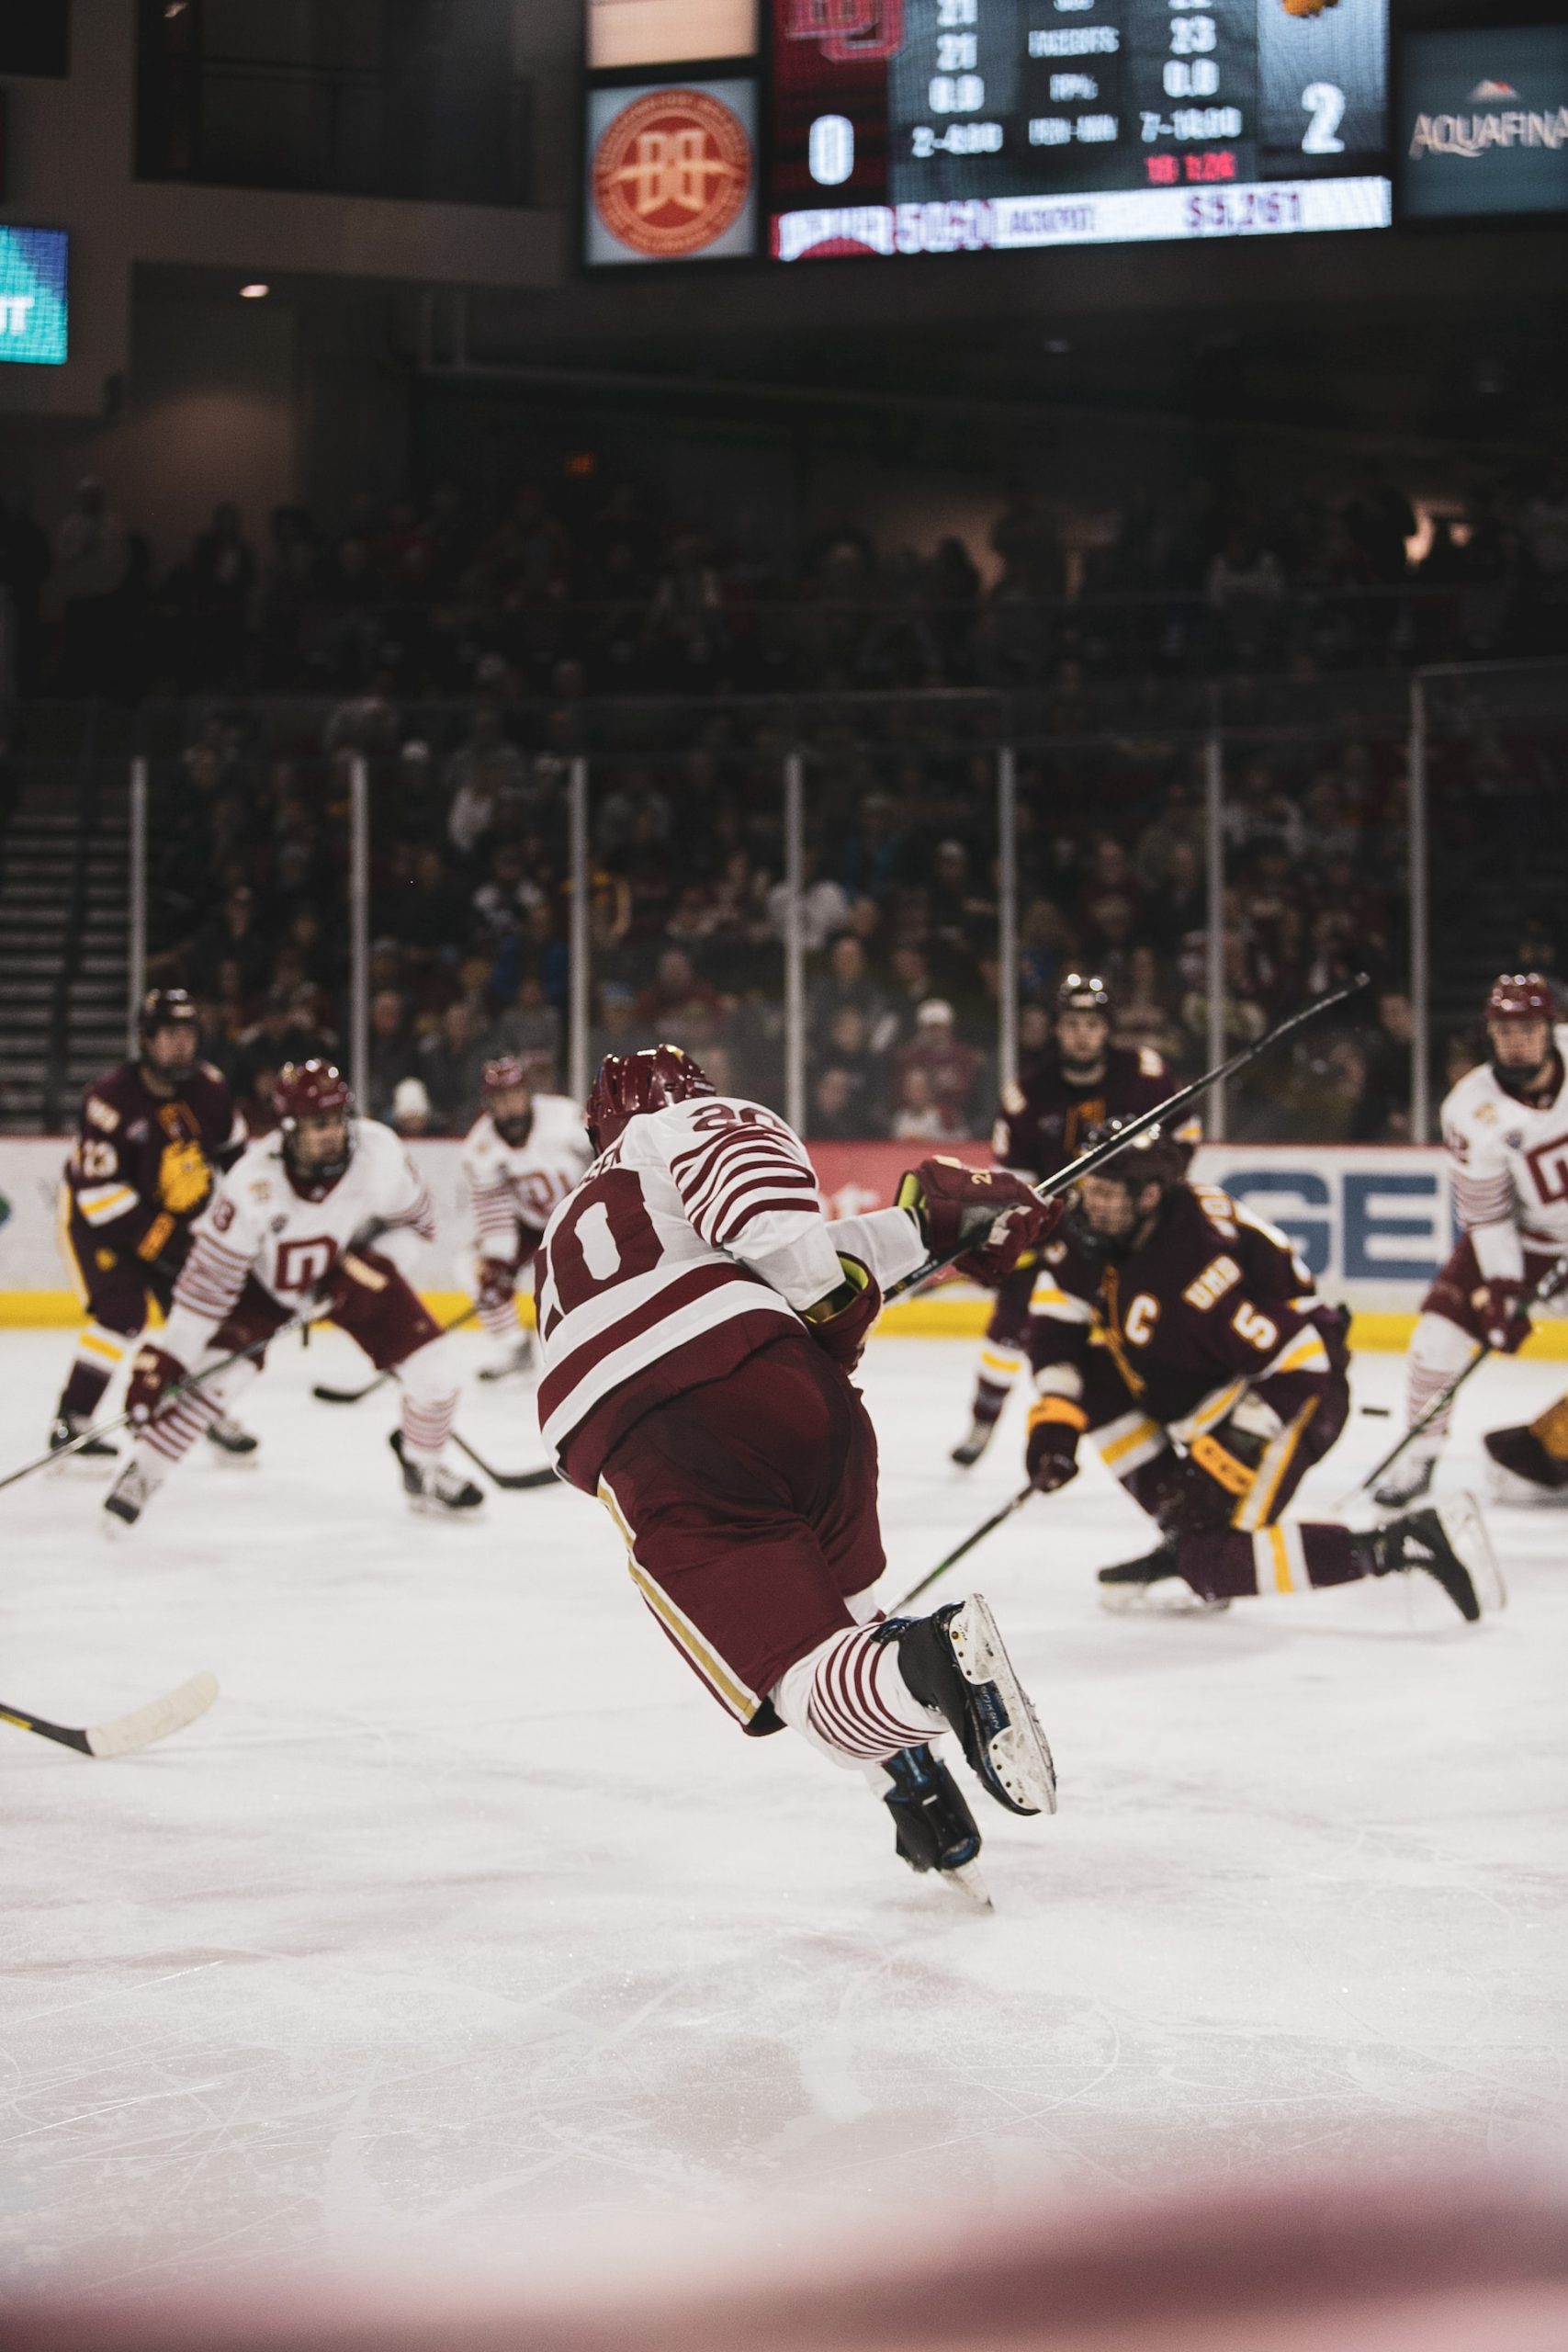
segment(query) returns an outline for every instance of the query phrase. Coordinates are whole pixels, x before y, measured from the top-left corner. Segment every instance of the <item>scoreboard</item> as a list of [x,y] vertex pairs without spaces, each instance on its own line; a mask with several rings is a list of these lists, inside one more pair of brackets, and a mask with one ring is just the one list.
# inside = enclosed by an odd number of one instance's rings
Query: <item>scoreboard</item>
[[780,261],[1387,227],[1390,220],[1387,0],[773,0],[769,21],[770,245]]

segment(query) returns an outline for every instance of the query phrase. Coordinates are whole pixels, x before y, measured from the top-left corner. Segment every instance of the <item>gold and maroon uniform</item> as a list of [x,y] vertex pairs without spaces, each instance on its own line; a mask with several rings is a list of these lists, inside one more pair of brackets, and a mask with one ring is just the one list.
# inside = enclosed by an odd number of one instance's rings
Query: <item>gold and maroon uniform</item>
[[219,1070],[199,1061],[164,1095],[148,1087],[138,1062],[131,1059],[85,1090],[77,1138],[63,1170],[62,1230],[89,1313],[61,1410],[88,1419],[125,1351],[145,1327],[153,1301],[165,1310],[189,1246],[190,1227],[211,1194],[216,1173],[230,1164],[245,1141],[245,1128]]
[[1098,1251],[1087,1236],[1054,1239],[1043,1253],[1028,1339],[1037,1393],[1031,1432],[1049,1425],[1092,1435],[1108,1466],[1175,1546],[1177,1571],[1211,1599],[1346,1581],[1366,1573],[1344,1528],[1331,1523],[1279,1523],[1303,1475],[1338,1438],[1349,1412],[1342,1315],[1316,1296],[1311,1277],[1285,1237],[1214,1187],[1179,1182],[1167,1192],[1145,1235],[1123,1255]]

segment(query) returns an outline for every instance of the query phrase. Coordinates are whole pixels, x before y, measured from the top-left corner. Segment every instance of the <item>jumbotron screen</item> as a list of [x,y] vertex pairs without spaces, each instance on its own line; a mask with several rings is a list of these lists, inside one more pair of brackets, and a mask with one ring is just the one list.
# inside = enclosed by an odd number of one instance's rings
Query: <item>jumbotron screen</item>
[[1386,227],[1389,223],[1387,0],[773,0],[772,22],[772,251],[778,259],[922,254]]

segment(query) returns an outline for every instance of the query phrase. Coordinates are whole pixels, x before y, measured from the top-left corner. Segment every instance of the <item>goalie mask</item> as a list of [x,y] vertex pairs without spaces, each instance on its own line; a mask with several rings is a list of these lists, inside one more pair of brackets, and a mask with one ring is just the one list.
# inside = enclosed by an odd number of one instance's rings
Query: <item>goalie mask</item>
[[596,1155],[610,1148],[635,1116],[649,1114],[690,1099],[715,1096],[716,1089],[700,1066],[675,1045],[662,1044],[628,1055],[606,1055],[593,1084],[586,1108],[587,1127]]

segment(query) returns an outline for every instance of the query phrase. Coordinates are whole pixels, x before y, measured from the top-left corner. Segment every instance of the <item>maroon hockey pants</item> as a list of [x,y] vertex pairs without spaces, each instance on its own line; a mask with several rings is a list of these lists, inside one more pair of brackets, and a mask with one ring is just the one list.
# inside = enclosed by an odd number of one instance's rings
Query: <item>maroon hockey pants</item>
[[753,1733],[780,1728],[765,1696],[792,1664],[857,1619],[845,1601],[874,1583],[886,1566],[876,1515],[877,1457],[874,1433],[859,1393],[808,1336],[786,1329],[725,1380],[693,1389],[650,1411],[626,1433],[604,1464],[598,1488],[626,1543],[632,1577],[661,1628],[714,1694]]

